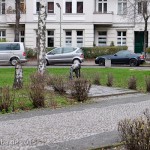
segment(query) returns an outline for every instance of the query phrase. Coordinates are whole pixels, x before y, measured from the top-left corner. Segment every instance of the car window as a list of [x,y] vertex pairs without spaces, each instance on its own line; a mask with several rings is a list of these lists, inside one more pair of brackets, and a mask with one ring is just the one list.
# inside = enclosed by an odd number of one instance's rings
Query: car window
[[7,44],[3,43],[5,44],[0,44],[0,51],[4,51],[9,50],[7,51],[11,50],[11,48],[10,44]]
[[120,51],[116,53],[118,57],[119,56],[126,56],[131,54],[130,51]]
[[14,50],[20,50],[20,44],[16,43],[15,44],[11,44],[11,49]]
[[62,52],[62,48],[56,48],[50,52],[54,53],[52,54],[61,54]]
[[75,52],[78,53],[83,53],[82,49],[79,49]]
[[64,47],[63,49],[63,53],[69,53],[74,51],[75,49],[71,47]]

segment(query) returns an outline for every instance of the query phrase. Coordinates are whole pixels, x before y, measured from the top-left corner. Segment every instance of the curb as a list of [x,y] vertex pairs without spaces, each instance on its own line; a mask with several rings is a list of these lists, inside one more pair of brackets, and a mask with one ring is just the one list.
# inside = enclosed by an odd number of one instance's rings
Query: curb
[[121,146],[125,145],[124,144],[124,142],[119,142],[121,143],[114,143],[114,144],[101,147],[93,149],[89,149],[92,150],[105,150],[106,148],[106,150],[111,148],[115,148]]
[[138,91],[134,91],[132,92],[133,91],[129,92],[120,93],[112,94],[108,94],[96,96],[89,96],[89,98],[101,98],[106,97],[117,96],[124,95],[133,94],[140,93]]

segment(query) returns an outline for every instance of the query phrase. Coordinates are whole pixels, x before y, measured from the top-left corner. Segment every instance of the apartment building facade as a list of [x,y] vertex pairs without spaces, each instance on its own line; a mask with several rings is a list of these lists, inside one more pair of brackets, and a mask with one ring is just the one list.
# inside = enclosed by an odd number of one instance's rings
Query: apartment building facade
[[[136,22],[135,15],[132,20],[127,14],[129,10],[127,9],[129,4],[128,4],[127,0],[47,0],[46,5],[47,3],[46,12],[47,10],[46,33],[46,47],[59,47],[60,45],[65,46],[91,47],[94,46],[108,46],[113,42],[116,46],[122,45],[126,45],[131,50],[136,52],[140,52],[142,50],[144,33],[143,35],[144,25],[144,21]],[[39,4],[40,0],[21,0],[21,4],[20,33],[20,41],[25,43],[25,46],[29,48],[35,48],[37,45],[38,14],[39,10]],[[0,0],[0,39],[4,39],[7,41],[14,41],[14,35],[15,13],[15,0]],[[135,10],[134,15],[139,14],[142,7],[137,2],[137,13]],[[149,45],[149,41],[147,41],[147,45]],[[149,31],[148,36],[149,38]]]

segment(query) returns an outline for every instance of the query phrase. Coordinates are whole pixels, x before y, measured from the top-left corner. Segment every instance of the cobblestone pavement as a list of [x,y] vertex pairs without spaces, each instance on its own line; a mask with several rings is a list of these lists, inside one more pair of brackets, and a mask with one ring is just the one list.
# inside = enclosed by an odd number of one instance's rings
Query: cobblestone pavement
[[109,144],[115,142],[119,140],[117,130],[117,125],[120,120],[126,118],[134,118],[139,115],[147,108],[150,106],[150,99],[148,94],[133,93],[136,91],[132,91],[115,88],[111,88],[99,86],[93,86],[91,91],[90,91],[89,95],[94,96],[102,96],[112,94],[124,92],[131,93],[127,95],[108,97],[94,98],[98,101],[95,103],[87,104],[83,104],[76,106],[54,110],[47,109],[37,110],[16,114],[9,114],[0,116],[0,149],[3,150],[68,150],[86,150],[90,148]]

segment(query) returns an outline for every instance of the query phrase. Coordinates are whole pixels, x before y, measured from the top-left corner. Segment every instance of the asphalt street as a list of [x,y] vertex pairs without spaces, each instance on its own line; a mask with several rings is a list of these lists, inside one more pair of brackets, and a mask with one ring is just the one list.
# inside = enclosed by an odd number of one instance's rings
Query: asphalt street
[[[150,62],[148,61],[147,60],[147,65],[143,65],[135,67],[131,67],[128,65],[112,65],[111,68],[125,68],[141,70],[150,70]],[[105,66],[100,66],[96,64],[95,64],[94,60],[85,60],[81,65],[82,68],[105,68]],[[27,62],[22,64],[22,65],[24,68],[28,68],[33,67],[33,68],[37,67],[37,61],[33,60],[31,60]],[[70,68],[71,64],[53,64],[55,65],[50,65],[46,67],[48,68]],[[0,68],[6,68],[4,67],[10,68],[14,68],[14,66],[12,66],[8,63],[0,63]]]

